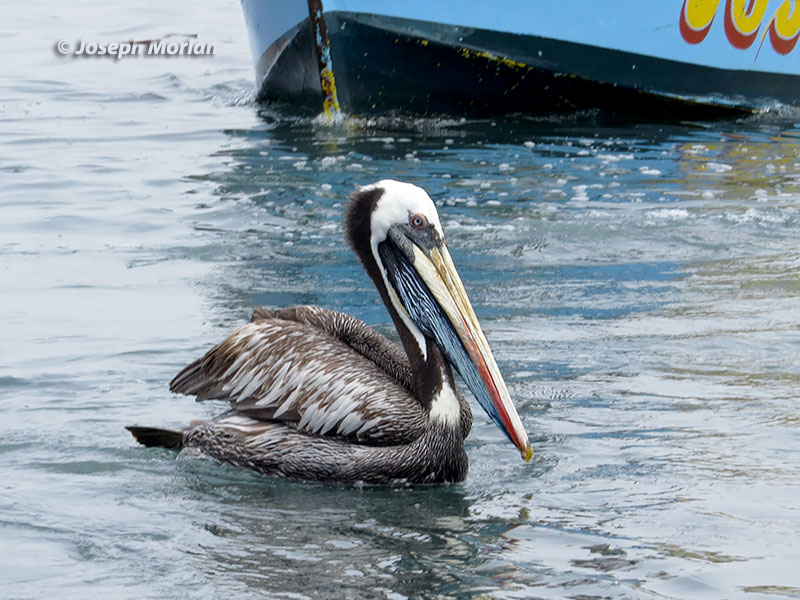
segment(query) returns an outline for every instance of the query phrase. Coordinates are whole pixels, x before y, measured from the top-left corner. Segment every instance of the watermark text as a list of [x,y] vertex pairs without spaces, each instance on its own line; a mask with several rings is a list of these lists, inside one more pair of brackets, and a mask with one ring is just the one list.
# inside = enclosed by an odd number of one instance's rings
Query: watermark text
[[[55,52],[59,55],[81,58],[88,57],[104,57],[116,60],[132,57],[168,57],[187,56],[191,57],[204,56],[213,56],[215,52],[214,44],[197,40],[197,35],[183,36],[172,34],[159,39],[116,42],[99,42],[84,40],[79,40],[73,43],[66,40],[58,40],[54,46]],[[170,39],[178,36],[183,39]]]

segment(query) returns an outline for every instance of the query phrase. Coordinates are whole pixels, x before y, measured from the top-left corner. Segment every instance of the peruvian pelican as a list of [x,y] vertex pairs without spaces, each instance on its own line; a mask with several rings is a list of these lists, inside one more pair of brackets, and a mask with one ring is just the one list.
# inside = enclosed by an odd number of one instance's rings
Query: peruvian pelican
[[445,244],[444,233],[433,202],[423,189],[407,183],[385,180],[357,189],[346,209],[345,229],[347,240],[372,280],[392,318],[405,351],[353,316],[314,306],[299,306],[274,310],[256,309],[251,321],[180,372],[169,385],[173,392],[197,396],[197,400],[214,399],[230,400],[231,410],[213,419],[179,431],[142,427],[128,427],[139,442],[148,446],[165,446],[273,475],[302,480],[390,485],[455,482],[465,479],[469,464],[463,443],[472,426],[471,409],[454,385],[454,367],[484,410],[528,461],[533,450]]

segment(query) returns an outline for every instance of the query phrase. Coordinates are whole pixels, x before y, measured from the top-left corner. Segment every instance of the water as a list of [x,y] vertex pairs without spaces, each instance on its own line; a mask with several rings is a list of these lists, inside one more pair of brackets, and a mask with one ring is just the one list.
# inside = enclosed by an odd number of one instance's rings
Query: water
[[[789,111],[712,124],[627,123],[592,114],[552,121],[501,119],[491,122],[361,122],[335,128],[262,110],[253,104],[251,63],[238,5],[233,1],[201,7],[187,1],[129,6],[82,0],[68,9],[54,2],[2,6],[0,97],[0,571],[3,598],[328,598],[800,598],[800,480],[797,399],[800,380],[800,251],[796,242],[800,219],[800,117]],[[342,203],[354,186],[387,177],[419,183],[437,201],[453,255],[532,440],[536,456],[527,466],[479,410],[468,446],[472,469],[466,483],[441,488],[386,490],[292,484],[213,464],[173,461],[171,452],[138,448],[122,426],[133,423],[178,426],[222,409],[168,393],[167,383],[178,370],[247,318],[252,306],[314,303],[352,312],[389,334],[388,316],[341,238]],[[172,32],[193,33],[217,46],[214,58],[68,59],[54,55],[56,40],[153,38]]]

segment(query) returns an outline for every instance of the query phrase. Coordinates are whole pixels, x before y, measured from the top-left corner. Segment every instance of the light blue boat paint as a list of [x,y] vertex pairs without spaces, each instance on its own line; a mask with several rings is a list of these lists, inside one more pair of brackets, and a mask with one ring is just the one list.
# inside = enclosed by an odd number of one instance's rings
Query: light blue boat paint
[[[678,0],[618,0],[612,3],[583,0],[562,0],[556,3],[550,1],[510,0],[489,3],[482,0],[443,1],[413,0],[376,2],[367,0],[325,0],[324,5],[325,12],[339,11],[408,19],[534,36],[594,46],[698,65],[727,69],[800,75],[800,44],[789,55],[781,55],[772,48],[767,31],[768,23],[785,0],[770,0],[753,45],[743,50],[734,47],[726,37],[724,25],[725,0],[720,1],[708,35],[700,44],[690,44],[682,38],[679,25],[683,3]],[[282,34],[308,16],[306,1],[293,0],[242,0],[255,60]],[[269,14],[269,19],[259,16]]]

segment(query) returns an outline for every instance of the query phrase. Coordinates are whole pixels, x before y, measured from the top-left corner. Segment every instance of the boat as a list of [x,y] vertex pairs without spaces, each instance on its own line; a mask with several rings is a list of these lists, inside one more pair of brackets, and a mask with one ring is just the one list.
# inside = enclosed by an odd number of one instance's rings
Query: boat
[[368,116],[395,113],[428,117],[461,116],[482,118],[511,113],[544,114],[599,109],[617,113],[650,113],[683,116],[726,114],[800,104],[800,0],[618,0],[612,3],[583,0],[542,1],[538,0],[402,0],[241,0],[254,62],[259,100],[332,116],[347,114]]

